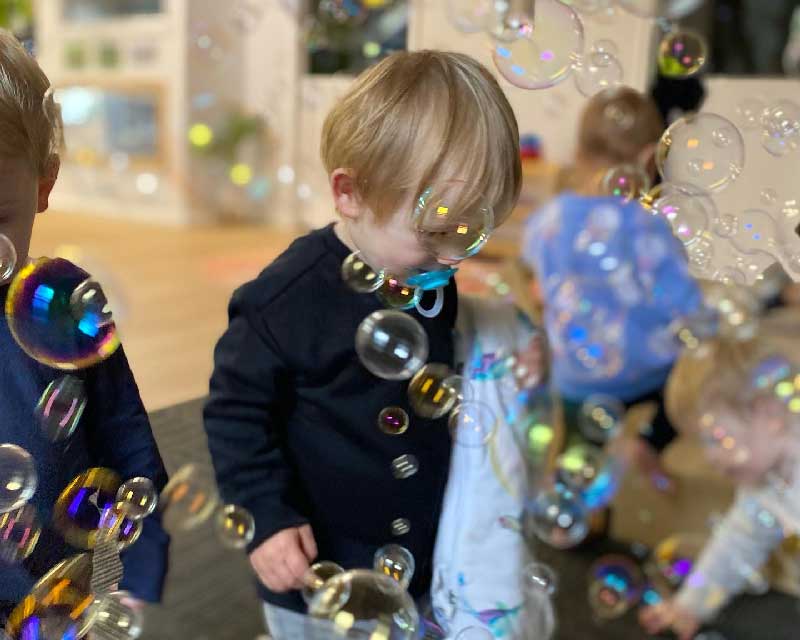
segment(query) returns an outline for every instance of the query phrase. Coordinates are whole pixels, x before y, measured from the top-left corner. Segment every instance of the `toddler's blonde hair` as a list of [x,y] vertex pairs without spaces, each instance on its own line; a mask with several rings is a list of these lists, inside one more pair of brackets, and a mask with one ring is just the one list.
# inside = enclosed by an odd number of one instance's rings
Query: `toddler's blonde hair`
[[51,156],[57,153],[62,143],[62,125],[59,107],[53,99],[49,80],[36,61],[10,32],[0,29],[0,157],[26,160],[37,176],[45,176]]
[[360,75],[350,90],[338,101],[325,120],[321,141],[321,156],[328,174],[341,167],[354,170],[359,196],[380,218],[394,211],[410,196],[417,197],[431,184],[449,180],[466,181],[472,194],[481,194],[494,211],[496,225],[502,222],[511,212],[518,198],[521,184],[518,126],[512,109],[494,76],[481,64],[469,56],[457,53],[425,50],[392,54]]

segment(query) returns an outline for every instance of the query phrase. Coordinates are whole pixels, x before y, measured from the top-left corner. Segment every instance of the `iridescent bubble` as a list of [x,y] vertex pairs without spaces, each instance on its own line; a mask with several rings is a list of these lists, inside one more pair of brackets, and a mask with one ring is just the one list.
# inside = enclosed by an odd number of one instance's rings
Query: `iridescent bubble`
[[409,520],[405,518],[398,518],[393,520],[390,526],[391,531],[393,536],[402,536],[408,534],[411,528],[411,524]]
[[54,368],[71,370],[92,366],[112,355],[120,345],[114,324],[99,322],[95,315],[88,313],[79,318],[73,314],[72,294],[90,275],[66,260],[56,259],[40,259],[25,266],[18,272],[9,289],[6,302],[6,315],[11,333],[22,349],[31,357],[41,363]]
[[392,275],[386,275],[382,284],[377,290],[376,294],[379,300],[388,308],[400,311],[413,308],[422,298],[422,290],[417,287],[410,286],[397,277]]
[[373,569],[377,572],[386,575],[398,582],[403,589],[407,589],[415,572],[415,562],[413,556],[410,551],[400,545],[392,544],[388,544],[377,550],[374,556],[373,565]]
[[683,244],[688,246],[702,235],[716,217],[716,208],[713,201],[709,195],[698,188],[688,184],[663,184],[661,190],[661,195],[653,204],[651,212],[665,219],[671,226],[674,234]]
[[761,252],[766,252],[778,257],[784,242],[779,225],[773,216],[761,209],[747,209],[737,216],[737,229],[730,238],[730,242],[741,252],[745,254],[753,254]]
[[163,525],[170,532],[188,531],[199,526],[208,520],[213,513],[218,503],[218,497],[212,482],[203,476],[197,467],[191,463],[180,468],[172,477],[162,492],[159,503]]
[[71,296],[70,303],[73,315],[76,321],[83,324],[100,328],[110,324],[113,320],[111,309],[107,299],[99,283],[91,278],[87,278],[75,288]]
[[451,375],[442,382],[443,386],[456,397],[456,402],[459,403],[472,400],[473,392],[471,385],[462,375]]
[[608,505],[618,490],[621,471],[611,458],[596,446],[585,444],[578,444],[569,447],[556,461],[555,479],[580,496],[585,507],[591,510],[599,509]]
[[532,15],[517,4],[502,2],[495,2],[494,14],[489,20],[487,27],[488,34],[495,40],[502,43],[511,43],[518,39],[528,37],[533,31],[534,23]]
[[304,576],[303,581],[303,586],[301,593],[303,599],[308,606],[314,595],[325,583],[329,579],[336,575],[344,573],[344,569],[338,564],[328,561],[324,561],[313,564],[308,570]]
[[112,469],[98,467],[89,469],[77,475],[58,496],[53,512],[53,526],[70,545],[79,549],[94,549],[99,539],[110,537],[118,542],[120,548],[126,548],[137,540],[141,532],[141,524],[127,518],[118,506],[116,496],[122,481]]
[[626,203],[647,193],[651,187],[650,178],[641,166],[632,164],[623,164],[608,170],[601,181],[601,193],[620,198]]
[[682,117],[673,123],[663,134],[656,151],[656,162],[659,172],[666,182],[677,184],[686,184],[708,191],[719,191],[730,185],[742,172],[745,161],[745,145],[741,135],[732,122],[722,116],[711,113],[700,113]]
[[410,424],[410,420],[407,412],[403,409],[399,407],[387,407],[382,410],[378,417],[378,426],[383,432],[389,435],[400,435],[406,432]]
[[361,257],[359,251],[351,254],[343,261],[341,272],[343,281],[352,289],[359,293],[370,293],[379,289],[384,282],[385,275],[383,270],[377,271],[368,265]]
[[80,624],[72,617],[71,612],[78,612],[80,604],[76,600],[78,594],[67,591],[62,593],[60,599],[62,604],[50,604],[43,607],[21,622],[18,638],[22,639],[33,638],[44,640],[68,640],[81,637],[79,634]]
[[652,556],[652,568],[656,570],[647,574],[658,578],[660,586],[664,587],[664,591],[676,591],[681,587],[692,571],[696,561],[703,547],[703,540],[700,536],[689,534],[676,534],[665,539],[655,547]]
[[0,514],[0,560],[11,564],[20,562],[29,556],[33,551],[39,539],[42,528],[36,510],[32,505],[27,504],[19,508]]
[[314,617],[333,621],[333,632],[336,637],[354,638],[381,637],[399,640],[410,640],[417,637],[420,627],[420,618],[413,600],[398,582],[387,576],[374,571],[354,570],[337,575],[329,579],[315,594],[309,606],[309,614]]
[[10,280],[14,273],[17,265],[17,255],[15,246],[7,236],[0,234],[0,285],[4,284]]
[[726,266],[717,270],[712,277],[712,280],[717,281],[725,285],[744,285],[747,281],[747,276],[742,270],[736,267]]
[[612,440],[620,433],[623,426],[626,411],[623,402],[611,396],[600,394],[593,394],[586,398],[582,405],[578,420],[578,427],[582,434],[589,442],[602,445]]
[[537,590],[545,593],[549,596],[554,596],[558,588],[558,578],[552,568],[545,564],[537,562],[531,562],[522,569],[522,587],[524,592],[531,590]]
[[428,186],[419,197],[412,215],[412,223],[420,241],[430,254],[448,262],[456,262],[477,254],[489,238],[494,228],[494,213],[484,194],[475,190],[474,185],[463,181],[446,181]]
[[37,489],[38,479],[34,459],[25,449],[13,444],[0,444],[0,513],[19,509],[32,498]]
[[[783,217],[790,220],[800,216],[800,200],[795,198],[791,198],[786,200],[783,204],[781,210]],[[800,235],[800,232],[797,233]]]
[[594,613],[598,618],[606,620],[620,617],[637,604],[642,594],[644,586],[644,577],[641,571],[634,562],[623,556],[612,555],[600,558],[592,566],[589,572],[589,603]]
[[467,33],[476,33],[485,30],[490,23],[494,16],[494,9],[492,0],[447,0],[447,12],[450,22],[460,31]]
[[708,53],[708,46],[704,37],[698,33],[686,30],[678,30],[666,34],[660,43],[658,55],[658,64],[661,75],[670,78],[687,78],[699,72],[705,65]]
[[378,377],[389,380],[399,380],[408,379],[423,366],[428,356],[428,338],[423,328],[417,320],[401,311],[375,311],[360,323],[356,333],[355,348],[361,362],[370,372]]
[[392,460],[392,472],[395,479],[402,480],[410,478],[418,472],[419,466],[419,462],[415,455],[409,454],[404,454]]
[[91,629],[92,637],[101,640],[134,640],[140,637],[143,631],[144,617],[143,612],[129,604],[134,599],[129,593],[121,591],[115,591],[104,595],[97,601]]
[[687,254],[692,272],[696,275],[703,272],[710,267],[714,257],[714,244],[705,237],[699,237],[687,247]]
[[126,516],[132,520],[140,520],[152,514],[155,510],[158,503],[158,494],[154,485],[150,479],[145,477],[137,477],[126,481],[121,484],[117,493],[117,501],[121,504]]
[[531,33],[510,43],[496,43],[493,48],[492,55],[495,66],[501,75],[512,84],[523,89],[541,89],[551,87],[566,79],[572,71],[574,65],[583,48],[583,26],[579,17],[573,9],[557,0],[536,0],[534,28]]
[[713,232],[718,236],[724,238],[729,238],[737,232],[739,224],[738,218],[733,214],[723,214],[714,218],[712,226]]
[[[715,315],[716,323],[714,328],[720,335],[735,340],[749,339],[754,336],[758,328],[758,318],[761,312],[760,303],[755,293],[750,287],[736,286],[744,283],[735,281],[739,278],[731,273],[733,282],[706,284],[703,289],[704,309],[694,315],[701,320],[705,311],[711,310]],[[694,317],[689,317],[689,325],[695,333],[699,331]],[[711,321],[710,316],[706,322]]]
[[602,54],[618,57],[619,52],[617,43],[609,39],[599,39],[592,46],[592,51]]
[[226,547],[232,549],[244,549],[254,539],[256,526],[254,519],[250,512],[242,507],[234,505],[226,505],[218,510],[215,519],[215,530],[218,540]]
[[526,504],[523,522],[523,530],[527,536],[533,535],[541,541],[557,549],[566,549],[577,546],[588,536],[588,511],[578,495],[565,487],[558,485],[540,493]]
[[83,381],[73,375],[65,375],[51,382],[44,391],[35,409],[35,413],[48,439],[52,442],[64,441],[73,434],[79,422],[86,407],[87,401],[85,387]]
[[765,108],[765,104],[762,101],[754,99],[745,99],[736,106],[737,121],[742,130],[755,130],[761,127],[760,121],[761,115]]
[[762,112],[760,120],[762,131],[762,146],[771,154],[777,157],[782,157],[795,150],[800,142],[800,105],[788,100],[783,100],[766,108]]
[[624,72],[619,60],[613,54],[594,52],[584,58],[576,65],[574,73],[576,87],[583,96],[591,97],[605,90],[621,85],[623,80]]
[[457,445],[472,448],[479,448],[487,445],[495,433],[497,426],[498,419],[491,407],[482,402],[468,401],[460,404],[453,409],[449,418],[449,425],[452,438]]
[[411,380],[408,386],[408,398],[414,412],[421,417],[432,419],[438,418],[449,413],[452,409],[457,399],[452,390],[443,383],[452,375],[452,371],[446,364],[430,363],[422,367]]

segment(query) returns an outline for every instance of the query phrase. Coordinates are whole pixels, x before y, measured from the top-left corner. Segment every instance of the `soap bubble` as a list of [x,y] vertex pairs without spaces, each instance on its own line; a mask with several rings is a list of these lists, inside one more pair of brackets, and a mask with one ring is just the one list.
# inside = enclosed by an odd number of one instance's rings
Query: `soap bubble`
[[418,458],[411,454],[404,454],[392,460],[392,471],[395,479],[401,480],[410,478],[418,472],[419,466]]
[[6,629],[11,638],[54,638],[61,640],[84,637],[90,627],[95,608],[91,606],[94,599],[91,588],[92,567],[92,554],[83,553],[60,562],[39,579],[28,594],[13,610],[8,617]]
[[399,545],[393,544],[388,544],[377,550],[374,556],[373,567],[376,572],[386,575],[398,582],[403,589],[407,589],[414,574],[415,568],[415,562],[412,554],[405,548]]
[[56,442],[68,439],[74,432],[86,407],[87,401],[85,387],[83,381],[73,375],[65,375],[53,381],[47,386],[35,408],[35,413],[48,439],[52,442]]
[[92,622],[91,636],[104,640],[134,640],[140,637],[143,631],[144,617],[142,611],[130,605],[132,597],[128,592],[115,591],[104,595],[96,602],[96,607]]
[[107,299],[99,283],[91,278],[87,278],[76,287],[70,298],[70,304],[73,317],[80,323],[98,328],[106,326],[113,322],[112,312]]
[[687,15],[697,9],[703,1],[701,0],[618,0],[618,4],[624,9],[634,15],[646,18],[665,18],[671,20],[676,20]]
[[620,482],[622,468],[614,459],[595,446],[588,444],[578,444],[569,447],[557,460],[555,476],[556,480],[579,495],[585,507],[591,510],[599,509],[608,505],[618,490]]
[[607,620],[620,617],[638,603],[644,588],[644,577],[642,572],[634,562],[624,556],[610,555],[601,557],[591,567],[589,573],[589,603],[595,615],[600,619]]
[[603,177],[601,184],[601,193],[620,198],[626,203],[647,193],[651,187],[650,178],[641,166],[632,164],[624,164],[609,169]]
[[765,252],[778,257],[784,245],[784,241],[781,230],[774,217],[762,209],[748,209],[737,215],[737,225],[734,232],[730,238],[730,242],[743,254],[750,255]]
[[609,39],[599,39],[592,46],[592,51],[602,54],[618,57],[619,51],[617,43]]
[[651,560],[648,566],[648,575],[657,582],[656,586],[665,592],[673,592],[678,590],[683,584],[692,571],[705,542],[701,536],[690,534],[675,534],[660,542],[654,549]]
[[57,499],[53,512],[53,526],[70,545],[79,549],[94,549],[99,539],[110,537],[117,542],[121,550],[135,543],[141,533],[141,524],[127,518],[118,506],[116,496],[122,481],[115,472],[107,468],[98,467],[89,469],[79,474],[66,486]]
[[329,579],[336,575],[344,573],[344,569],[338,564],[328,561],[324,561],[313,564],[306,572],[303,579],[303,586],[301,593],[303,599],[308,606],[314,595],[325,583]]
[[577,546],[585,539],[589,532],[588,511],[578,495],[562,485],[558,485],[541,492],[526,504],[523,520],[523,530],[528,537],[532,535],[555,549],[566,549]]
[[709,191],[719,191],[730,185],[742,172],[745,160],[745,148],[743,138],[732,122],[722,116],[711,113],[700,113],[682,117],[673,123],[663,134],[656,151],[656,162],[659,172],[666,182],[687,184]]
[[442,382],[442,385],[451,393],[455,395],[457,403],[460,403],[472,400],[473,392],[470,383],[462,375],[451,375]]
[[0,444],[0,513],[18,509],[30,500],[36,492],[38,480],[34,459],[25,449],[13,444]]
[[42,528],[36,510],[32,505],[27,504],[19,508],[0,514],[0,561],[7,563],[13,563],[20,562],[29,556],[33,551],[38,541]]
[[450,412],[455,404],[457,397],[451,388],[447,387],[444,383],[453,373],[447,365],[435,363],[429,363],[422,367],[411,380],[408,386],[408,398],[414,412],[420,417],[433,419],[438,418]]
[[481,402],[468,401],[460,404],[450,413],[449,425],[453,441],[458,445],[471,448],[479,448],[485,446],[491,439],[495,433],[498,420],[491,407]]
[[716,208],[710,195],[698,188],[688,184],[665,184],[661,186],[660,195],[654,202],[650,212],[665,219],[670,225],[675,236],[685,245],[689,245],[703,235],[716,217]]
[[387,407],[382,410],[378,417],[378,425],[381,431],[389,435],[400,435],[406,432],[410,423],[408,413],[403,409],[399,407]]
[[554,571],[548,565],[537,562],[532,562],[525,566],[522,571],[522,588],[524,593],[530,590],[538,590],[543,592],[550,596],[554,596],[558,588],[558,579]]
[[359,293],[370,293],[376,291],[383,284],[385,275],[382,270],[376,271],[363,260],[359,252],[349,254],[342,264],[341,272],[343,281],[352,289]]
[[456,262],[474,255],[482,248],[491,235],[494,225],[494,213],[484,195],[475,191],[468,182],[454,180],[441,182],[427,187],[418,198],[412,217],[412,223],[422,245],[429,253],[437,258],[451,262]]
[[773,188],[769,187],[766,187],[761,190],[760,195],[761,202],[766,205],[771,206],[775,205],[777,203],[778,197],[777,191]]
[[158,495],[153,483],[149,478],[143,477],[137,477],[126,481],[121,484],[117,493],[117,501],[121,504],[126,516],[132,520],[141,520],[153,513],[158,503]]
[[398,277],[391,275],[386,275],[382,284],[377,290],[376,294],[379,300],[388,308],[400,311],[413,308],[421,300],[423,291],[420,288],[411,286],[404,282]]
[[361,362],[372,374],[387,380],[399,380],[408,379],[423,366],[428,356],[428,337],[419,322],[410,316],[399,311],[375,311],[360,323],[356,333],[355,348]]
[[668,33],[664,36],[659,46],[658,59],[658,64],[661,75],[670,78],[686,78],[695,74],[705,66],[708,53],[708,48],[705,38],[698,33],[686,30],[680,30]]
[[[718,334],[724,337],[736,340],[742,340],[752,338],[758,330],[758,321],[761,311],[761,305],[754,291],[749,287],[739,286],[735,283],[706,283],[703,288],[703,304],[705,310],[709,310],[715,314],[717,323],[715,328]],[[693,331],[697,333],[698,328],[695,319],[691,316],[689,320]],[[703,317],[702,309],[695,316]]]
[[602,394],[592,394],[586,398],[582,404],[580,413],[578,417],[578,426],[581,433],[589,442],[600,445],[607,443],[619,435],[623,427],[626,410],[624,404],[616,398]]
[[218,498],[213,484],[204,477],[195,465],[188,464],[181,467],[172,477],[162,492],[159,504],[159,508],[162,514],[162,521],[166,530],[172,533],[191,530],[206,522],[213,513],[218,503]]
[[400,584],[391,578],[373,571],[355,570],[337,575],[329,579],[315,594],[309,606],[309,615],[332,621],[336,637],[355,638],[375,637],[371,633],[395,640],[410,640],[417,637],[420,626],[420,618],[414,602]]
[[691,271],[695,276],[703,273],[711,266],[715,253],[713,243],[705,237],[700,237],[687,247],[687,255]]
[[762,111],[760,122],[762,127],[762,146],[771,154],[777,156],[783,156],[796,149],[800,141],[800,105],[788,100],[783,100],[771,105]]
[[617,57],[607,53],[593,52],[580,61],[575,67],[574,75],[576,87],[583,96],[591,97],[607,89],[613,88],[622,84],[624,71]]
[[515,3],[495,2],[495,9],[487,24],[488,34],[495,40],[502,43],[511,43],[518,39],[528,37],[532,34],[534,26],[533,11],[529,13],[525,10],[524,3]]
[[14,273],[17,265],[17,253],[14,245],[7,236],[0,234],[0,285],[4,284],[10,280]]
[[572,8],[556,0],[536,0],[534,28],[531,33],[510,43],[495,42],[492,53],[494,64],[501,75],[512,84],[523,89],[541,89],[550,87],[565,80],[572,71],[574,65],[583,48],[583,26],[579,17]]
[[494,16],[493,0],[447,0],[447,12],[450,22],[459,30],[465,33],[475,33],[485,30]]
[[361,24],[366,20],[367,14],[367,10],[360,0],[320,0],[318,7],[317,14],[318,18],[322,21],[332,25],[346,26],[353,27]]
[[18,272],[9,289],[6,304],[6,314],[10,331],[21,348],[31,357],[41,363],[54,368],[70,370],[87,367],[98,363],[113,354],[120,345],[114,324],[101,322],[95,315],[88,313],[79,318],[73,314],[72,296],[77,287],[86,281],[88,274],[65,259],[39,259],[25,266]]
[[224,505],[217,513],[215,520],[215,529],[217,537],[224,546],[233,549],[245,549],[255,536],[255,522],[253,517],[247,509],[234,505]]
[[761,115],[765,108],[765,104],[761,101],[756,99],[748,98],[737,104],[736,111],[737,121],[742,130],[756,130],[761,128]]

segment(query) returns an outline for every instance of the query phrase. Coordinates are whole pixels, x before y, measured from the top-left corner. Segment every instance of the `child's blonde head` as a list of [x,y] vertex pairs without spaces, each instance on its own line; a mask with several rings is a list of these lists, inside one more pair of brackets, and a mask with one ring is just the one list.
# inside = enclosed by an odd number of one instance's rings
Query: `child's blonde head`
[[582,114],[579,131],[578,156],[599,163],[610,165],[643,162],[642,154],[655,145],[659,141],[664,129],[664,123],[659,111],[652,99],[629,87],[620,87],[603,91],[590,99]]
[[25,160],[37,176],[45,176],[51,156],[57,152],[62,140],[60,112],[52,97],[49,80],[34,59],[11,33],[0,28],[0,157]]
[[327,116],[322,134],[321,155],[328,174],[340,167],[353,171],[360,199],[380,218],[390,214],[411,197],[416,198],[432,183],[448,180],[466,181],[472,191],[483,195],[494,210],[496,224],[505,219],[517,201],[521,184],[518,128],[514,114],[502,90],[490,72],[473,58],[462,54],[434,51],[395,53],[361,74],[352,87]]

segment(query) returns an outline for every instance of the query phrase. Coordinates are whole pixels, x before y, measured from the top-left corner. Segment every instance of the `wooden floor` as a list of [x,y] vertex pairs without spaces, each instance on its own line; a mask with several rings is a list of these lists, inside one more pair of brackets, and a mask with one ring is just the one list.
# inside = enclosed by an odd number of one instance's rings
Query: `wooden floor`
[[146,407],[153,410],[205,395],[211,370],[213,347],[226,325],[226,307],[231,294],[236,287],[254,276],[288,245],[294,234],[257,227],[175,229],[52,212],[39,216],[35,227],[31,256],[53,255],[59,245],[74,245],[85,255],[89,270],[94,272],[111,294],[123,300],[122,308],[116,314],[123,343],[139,384]]

